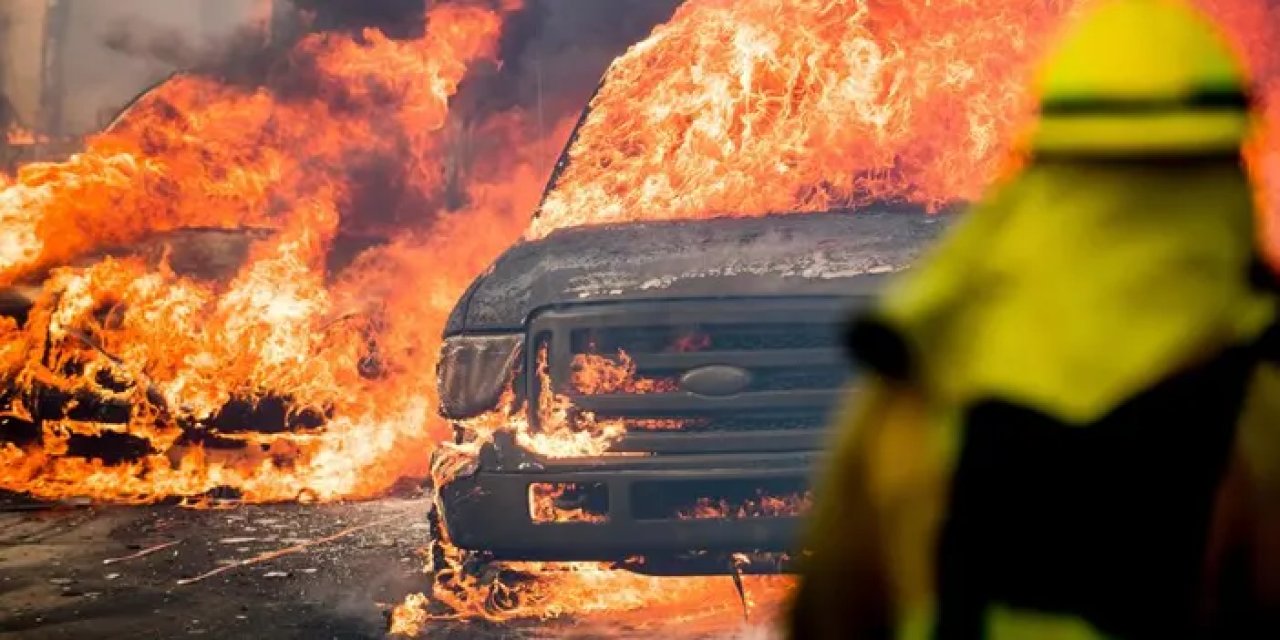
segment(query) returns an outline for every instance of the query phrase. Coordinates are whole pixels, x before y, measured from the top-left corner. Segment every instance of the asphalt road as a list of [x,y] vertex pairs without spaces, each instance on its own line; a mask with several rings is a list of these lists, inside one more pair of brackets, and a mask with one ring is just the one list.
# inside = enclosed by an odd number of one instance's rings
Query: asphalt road
[[[376,502],[310,506],[296,505],[240,506],[228,509],[195,510],[169,506],[143,507],[47,506],[0,499],[0,638],[55,639],[212,637],[217,638],[383,638],[387,611],[407,594],[426,587],[419,550],[426,544],[425,499],[391,499]],[[423,638],[556,638],[635,637],[702,638],[767,637],[766,626],[744,625],[741,609],[734,607],[728,578],[697,583],[699,589],[715,590],[714,597],[681,599],[675,603],[577,614],[571,610],[552,619],[508,622],[444,621],[426,623]]]

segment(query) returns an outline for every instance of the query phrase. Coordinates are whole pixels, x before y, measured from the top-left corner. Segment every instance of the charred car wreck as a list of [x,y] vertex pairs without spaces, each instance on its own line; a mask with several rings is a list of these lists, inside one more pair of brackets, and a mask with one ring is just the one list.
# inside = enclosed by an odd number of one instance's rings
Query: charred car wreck
[[[66,377],[60,384],[54,376],[39,377],[29,383],[4,377],[0,381],[0,445],[34,446],[43,443],[45,424],[63,421],[95,426],[70,434],[64,454],[68,457],[95,460],[106,466],[132,462],[157,452],[144,436],[130,434],[127,428],[137,413],[136,400],[128,394],[140,380],[120,377],[105,370],[92,377],[85,375],[85,359],[58,360],[48,326],[52,315],[43,318],[44,348],[34,366],[56,371]],[[134,258],[154,268],[162,264],[174,275],[202,282],[230,281],[248,260],[253,244],[271,236],[273,229],[228,229],[187,227],[154,234],[126,246],[103,247],[58,267],[80,269],[107,259]],[[236,396],[205,420],[178,419],[182,434],[173,444],[175,455],[189,445],[205,448],[213,457],[215,450],[242,458],[243,453],[258,455],[264,453],[247,444],[252,434],[308,433],[323,428],[329,416],[295,407],[291,398],[282,395]],[[61,290],[45,290],[48,271],[40,271],[12,285],[0,287],[0,322],[11,322],[13,327],[27,326],[35,301],[43,295],[62,296]],[[99,342],[97,329],[117,329],[125,303],[105,297],[96,301],[96,325],[68,331],[72,344],[61,349],[84,349],[98,353],[117,364],[120,360]],[[377,237],[339,236],[329,257],[336,271],[362,251],[385,240]],[[236,501],[240,494],[232,487],[220,487],[211,492],[211,497]],[[156,407],[164,407],[164,397],[149,392],[146,399]],[[86,377],[93,385],[73,385]]]
[[[677,574],[783,570],[808,496],[810,474],[821,458],[828,415],[851,374],[842,352],[841,322],[937,237],[950,216],[874,207],[857,211],[569,228],[511,248],[462,295],[448,323],[439,373],[442,413],[456,424],[457,443],[469,441],[468,421],[497,409],[510,382],[519,419],[538,432],[540,395],[552,392],[568,400],[569,409],[622,425],[622,433],[599,454],[556,459],[527,450],[508,432],[499,431],[439,484],[434,523],[454,546],[492,560],[604,561],[645,573]],[[630,384],[581,385],[581,366],[593,357],[620,359],[629,365]]]

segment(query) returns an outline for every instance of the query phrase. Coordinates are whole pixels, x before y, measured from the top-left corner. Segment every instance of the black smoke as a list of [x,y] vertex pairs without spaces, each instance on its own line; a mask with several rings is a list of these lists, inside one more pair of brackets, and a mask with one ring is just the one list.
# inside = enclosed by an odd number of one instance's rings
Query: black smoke
[[365,0],[361,1],[341,0],[292,0],[295,9],[310,16],[308,21],[311,29],[317,31],[348,31],[357,33],[366,28],[375,28],[394,38],[414,38],[422,35],[425,14],[428,3],[424,0]]
[[[411,172],[425,170],[406,157],[350,157],[344,170],[351,186],[349,209],[343,216],[344,233],[381,236],[389,229],[430,222],[426,212],[458,208],[467,205],[467,186],[477,170],[473,163],[505,154],[500,137],[486,135],[486,124],[516,112],[530,130],[524,138],[542,141],[544,155],[554,156],[562,142],[551,137],[559,124],[579,114],[611,61],[671,16],[681,0],[525,0],[523,6],[505,16],[497,63],[473,65],[450,106],[450,163],[440,169],[447,186],[440,194],[415,193]],[[221,82],[253,89],[265,88],[281,99],[313,100],[322,96],[333,110],[343,110],[350,101],[368,110],[368,102],[345,100],[342,87],[333,87],[313,67],[314,61],[295,45],[307,37],[352,37],[359,40],[367,29],[375,29],[394,39],[422,38],[432,3],[425,0],[276,0],[268,29],[248,28],[220,42],[192,42],[175,33],[145,28],[142,22],[123,24],[111,32],[108,44],[114,49],[161,62],[173,69],[215,78]],[[438,0],[498,8],[504,0]],[[394,112],[365,114],[374,122],[394,121]],[[549,174],[555,159],[551,156],[544,167]],[[393,137],[413,132],[388,132]]]
[[656,26],[668,20],[682,0],[613,0],[605,1],[559,0],[526,0],[524,8],[506,21],[500,48],[501,68],[479,73],[469,82],[460,99],[474,101],[474,107],[482,112],[515,108],[540,110],[544,117],[553,120],[582,109],[611,61],[633,44],[643,39]]
[[[581,108],[611,60],[669,18],[682,0],[525,0],[522,8],[506,16],[499,54],[501,65],[478,66],[466,82],[457,108],[478,110],[479,115],[514,108],[541,108],[545,117],[555,119]],[[143,21],[116,24],[107,34],[107,45],[115,50],[164,63],[169,67],[218,78],[224,82],[270,88],[280,94],[311,93],[306,58],[290,55],[299,40],[312,34],[339,33],[359,38],[365,29],[375,29],[395,39],[411,39],[423,36],[429,0],[277,0],[268,31],[247,28],[218,43],[193,42],[177,33],[148,27]],[[448,2],[497,6],[500,0],[434,0]]]
[[[0,59],[0,148],[6,146],[4,134],[12,125],[16,124],[16,116],[11,103],[4,90],[6,86],[5,66]],[[0,37],[7,37],[10,26],[6,15],[0,15]]]

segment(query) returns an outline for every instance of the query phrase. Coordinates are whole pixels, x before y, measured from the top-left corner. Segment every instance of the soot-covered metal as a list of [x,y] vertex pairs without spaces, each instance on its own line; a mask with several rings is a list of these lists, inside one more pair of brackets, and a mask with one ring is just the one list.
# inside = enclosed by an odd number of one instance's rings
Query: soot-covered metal
[[448,324],[448,333],[519,329],[532,311],[564,303],[707,297],[742,296],[849,294],[862,276],[891,273],[907,267],[948,225],[954,215],[883,209],[847,212],[611,225],[560,230],[541,240],[518,245],[504,254],[457,306]]

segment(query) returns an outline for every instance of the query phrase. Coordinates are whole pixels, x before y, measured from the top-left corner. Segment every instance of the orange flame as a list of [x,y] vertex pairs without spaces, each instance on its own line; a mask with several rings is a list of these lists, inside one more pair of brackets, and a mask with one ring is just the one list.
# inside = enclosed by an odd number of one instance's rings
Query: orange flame
[[812,506],[812,496],[810,492],[783,495],[760,494],[757,498],[737,501],[722,499],[700,498],[695,506],[678,514],[683,519],[740,519],[770,517],[785,517],[806,515]]
[[415,593],[406,597],[405,601],[393,608],[390,625],[388,632],[390,636],[415,637],[421,635],[423,629],[429,620],[429,616],[426,609],[429,604],[429,600],[425,594]]
[[632,358],[620,349],[616,358],[588,353],[576,355],[571,364],[571,384],[574,390],[583,394],[613,394],[622,393],[645,394],[674,392],[678,386],[674,379],[637,376],[637,368]]
[[533,522],[538,523],[580,522],[599,523],[607,521],[607,514],[597,512],[585,506],[564,507],[560,502],[582,488],[570,483],[532,483],[529,489],[529,509]]
[[[614,569],[611,565],[596,563],[509,563],[503,567],[507,575],[489,583],[464,571],[457,550],[449,549],[449,567],[436,574],[436,587],[430,595],[412,593],[393,613],[393,620],[403,620],[400,633],[411,637],[420,633],[427,621],[435,619],[480,619],[498,622],[523,619],[550,620],[570,615],[611,614],[610,621],[615,626],[622,620],[617,615],[635,612],[640,615],[632,622],[639,629],[652,628],[653,620],[684,620],[692,624],[741,614],[741,605],[729,577],[670,578],[646,576]],[[763,607],[765,619],[774,615],[794,586],[794,578],[787,576],[744,576],[748,607]],[[432,610],[432,603],[440,603],[444,608]],[[699,603],[697,607],[688,607],[691,600]]]
[[43,141],[43,137],[30,130],[21,127],[15,124],[10,124],[4,134],[6,144],[10,146],[31,146]]
[[686,2],[672,20],[614,62],[576,139],[567,166],[543,206],[531,233],[537,236],[573,224],[817,210],[887,199],[937,205],[978,196],[1005,157],[1010,136],[1031,114],[1034,106],[1025,90],[1027,69],[1071,3],[1066,0],[975,0],[872,2],[865,0],[748,0],[739,2]]
[[465,445],[445,444],[447,448],[465,455],[473,453],[484,443],[492,441],[494,434],[503,431],[515,434],[517,444],[530,453],[553,459],[599,456],[607,453],[609,449],[625,432],[624,422],[617,420],[599,420],[590,412],[576,409],[568,397],[555,392],[549,374],[546,347],[539,348],[535,374],[538,384],[537,405],[533,408],[538,418],[538,428],[534,429],[528,418],[529,412],[516,403],[514,392],[509,389],[503,395],[499,408],[473,419],[462,421],[458,424],[474,437]]
[[[502,20],[495,12],[446,4],[432,11],[424,39],[408,42],[390,40],[374,29],[364,32],[359,42],[349,37],[317,36],[300,42],[297,53],[314,60],[321,97],[311,100],[284,100],[265,90],[251,91],[196,77],[179,77],[163,85],[136,104],[110,132],[90,138],[86,151],[60,164],[33,164],[22,168],[0,207],[6,239],[21,237],[25,242],[8,241],[0,258],[0,283],[7,283],[96,247],[124,245],[153,232],[185,227],[287,226],[290,220],[303,220],[318,209],[333,217],[350,195],[342,171],[352,159],[385,151],[387,145],[406,144],[411,158],[430,163],[438,157],[450,99],[471,62],[492,57]],[[396,125],[413,135],[405,142],[379,129],[387,101],[395,105]],[[436,174],[425,170],[417,175],[423,191],[438,187]],[[336,95],[343,99],[343,109],[331,107]]]
[[[398,42],[371,30],[356,38],[329,35],[306,38],[295,53],[313,60],[321,95],[313,99],[282,98],[264,90],[251,91],[196,77],[177,77],[141,100],[108,132],[90,139],[84,152],[63,163],[26,165],[0,190],[0,285],[28,280],[73,258],[178,228],[256,228],[272,231],[230,282],[200,280],[139,257],[107,259],[79,269],[55,269],[48,276],[25,325],[0,321],[0,379],[11,389],[9,414],[30,419],[27,398],[63,398],[67,419],[43,414],[42,439],[35,445],[0,441],[0,487],[48,498],[82,495],[118,502],[151,502],[170,495],[195,496],[219,487],[235,488],[249,502],[375,496],[407,472],[423,475],[431,444],[443,438],[444,426],[430,420],[435,405],[431,362],[448,309],[472,276],[517,236],[541,183],[532,156],[491,163],[470,184],[471,205],[366,253],[334,278],[326,275],[326,259],[341,228],[353,194],[344,169],[354,157],[408,157],[425,168],[444,162],[449,100],[472,62],[492,58],[503,19],[498,13],[470,6],[442,5],[431,9],[424,38]],[[73,437],[127,433],[150,451],[122,464],[67,455]],[[285,425],[237,424],[230,434],[213,419],[227,406],[255,407],[274,398],[287,406]],[[111,427],[72,418],[83,401],[125,407],[126,420]],[[249,446],[236,450],[208,449],[184,436],[190,425]],[[526,133],[518,113],[482,125],[517,146]],[[426,196],[443,188],[440,172],[419,170],[411,187]],[[320,429],[287,426],[303,416],[319,417]],[[485,220],[489,234],[471,233],[475,220]]]

